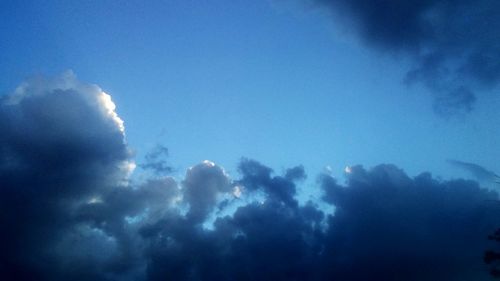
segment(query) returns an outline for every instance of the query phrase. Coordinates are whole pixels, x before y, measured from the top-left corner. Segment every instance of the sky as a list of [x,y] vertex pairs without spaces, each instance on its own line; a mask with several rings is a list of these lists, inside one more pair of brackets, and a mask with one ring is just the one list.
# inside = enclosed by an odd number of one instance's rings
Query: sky
[[127,139],[139,159],[158,143],[169,148],[171,162],[179,172],[204,159],[218,162],[232,171],[241,157],[261,159],[277,169],[302,163],[310,171],[321,171],[324,166],[331,166],[338,176],[346,165],[362,164],[370,167],[380,163],[395,163],[413,175],[429,170],[444,178],[461,176],[446,163],[446,159],[456,159],[480,164],[498,171],[499,150],[493,148],[500,140],[499,110],[500,100],[493,89],[483,90],[470,114],[459,113],[445,118],[433,113],[433,97],[427,88],[418,84],[409,86],[404,80],[413,62],[407,58],[375,50],[351,33],[347,24],[336,24],[323,8],[307,3],[281,1],[153,1],[147,4],[137,1],[2,1],[1,63],[0,93],[9,94],[21,81],[36,75],[58,75],[71,69],[80,80],[99,85],[112,96],[127,126]]
[[491,245],[486,237],[500,226],[499,209],[490,203],[497,200],[500,144],[500,83],[499,4],[492,0],[365,1],[361,0],[151,1],[18,1],[0,0],[0,214],[0,225],[10,226],[0,236],[0,275],[6,280],[97,280],[352,280],[490,280],[482,255]]

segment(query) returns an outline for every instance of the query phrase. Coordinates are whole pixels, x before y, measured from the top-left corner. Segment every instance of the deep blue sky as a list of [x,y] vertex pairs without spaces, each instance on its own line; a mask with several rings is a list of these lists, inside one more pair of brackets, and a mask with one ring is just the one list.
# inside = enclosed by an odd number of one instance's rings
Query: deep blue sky
[[56,75],[71,69],[80,80],[97,84],[113,97],[119,114],[125,121],[127,138],[139,159],[159,142],[170,149],[169,161],[181,173],[188,167],[205,159],[212,160],[233,172],[240,157],[256,158],[279,171],[291,165],[302,164],[312,176],[329,164],[338,176],[345,165],[362,164],[369,167],[379,163],[394,163],[413,175],[425,170],[446,177],[463,175],[446,163],[446,159],[457,159],[480,164],[493,170],[500,170],[500,121],[500,100],[490,88],[479,98],[473,111],[467,114],[443,118],[432,111],[432,99],[428,89],[419,84],[409,87],[402,82],[410,64],[409,60],[369,48],[352,34],[349,28],[341,27],[323,11],[302,4],[263,1],[149,1],[147,5],[142,1],[1,1],[0,6],[0,93],[11,93],[19,83],[33,75]]

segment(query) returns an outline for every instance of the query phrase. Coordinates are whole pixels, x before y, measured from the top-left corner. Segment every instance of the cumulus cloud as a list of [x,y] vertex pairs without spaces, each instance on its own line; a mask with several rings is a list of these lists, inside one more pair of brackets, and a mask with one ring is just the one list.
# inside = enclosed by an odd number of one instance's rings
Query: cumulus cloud
[[[0,186],[0,224],[5,226],[0,234],[1,262],[5,266],[0,268],[2,276],[15,276],[16,280],[55,279],[58,270],[55,264],[47,261],[60,258],[60,254],[54,250],[59,241],[80,227],[76,222],[75,213],[79,207],[109,191],[119,183],[124,183],[132,165],[129,151],[124,140],[123,123],[115,113],[111,99],[99,87],[79,82],[72,73],[69,72],[59,77],[51,79],[40,77],[23,83],[12,95],[3,97],[0,106]],[[91,240],[102,234],[87,230],[86,234]]]
[[[38,78],[26,82],[11,95],[3,97],[0,106],[0,213],[0,272],[1,280],[353,280],[488,280],[488,268],[482,262],[482,253],[490,247],[488,237],[500,223],[499,209],[490,203],[499,198],[496,193],[480,187],[477,182],[463,180],[439,181],[427,173],[412,178],[393,165],[381,165],[369,170],[357,165],[349,167],[344,185],[326,173],[320,176],[316,187],[324,191],[323,200],[303,202],[298,199],[297,186],[307,177],[303,166],[292,167],[279,174],[257,161],[243,158],[238,165],[238,175],[229,176],[223,168],[210,161],[204,161],[188,169],[181,180],[159,175],[138,184],[128,179],[133,162],[124,137],[124,128],[111,99],[99,87],[79,82],[72,73],[54,78]],[[320,206],[329,203],[335,211],[326,213]],[[205,223],[213,218],[213,227],[206,227]]]
[[207,160],[202,163],[189,168],[182,183],[183,189],[183,197],[185,202],[189,204],[189,210],[186,217],[194,223],[202,223],[215,205],[219,194],[228,193],[232,191],[228,176],[222,168]]
[[432,178],[431,174],[425,173],[413,178],[408,177],[403,171],[392,165],[380,165],[368,171],[359,166],[353,169],[345,186],[340,185],[331,177],[325,176],[320,180],[325,191],[325,200],[335,205],[335,214],[329,217],[329,228],[326,234],[324,265],[329,275],[338,276],[339,280],[488,280],[482,261],[483,250],[489,246],[483,237],[499,223],[499,211],[489,200],[497,200],[498,196],[493,192],[482,188],[474,181],[459,180],[442,182]]
[[409,83],[418,82],[422,83],[436,95],[434,108],[438,114],[445,115],[467,113],[473,108],[476,92],[496,86],[500,80],[500,44],[498,44],[498,31],[500,27],[500,20],[497,15],[500,11],[499,1],[489,0],[472,1],[464,0],[455,1],[439,0],[386,1],[382,0],[369,1],[361,0],[303,0],[308,3],[312,3],[329,11],[336,22],[360,38],[368,46],[383,52],[411,58],[414,64],[408,72],[405,80]]

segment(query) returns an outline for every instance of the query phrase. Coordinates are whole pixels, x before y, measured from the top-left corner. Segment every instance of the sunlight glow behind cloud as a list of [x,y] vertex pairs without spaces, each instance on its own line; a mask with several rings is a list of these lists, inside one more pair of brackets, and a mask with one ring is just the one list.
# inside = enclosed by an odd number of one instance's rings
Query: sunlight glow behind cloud
[[118,115],[115,110],[116,110],[116,106],[114,102],[112,100],[111,96],[107,94],[103,91],[102,90],[100,94],[98,97],[99,101],[106,111],[106,112],[112,119],[116,124],[121,132],[124,133],[125,131],[124,122]]

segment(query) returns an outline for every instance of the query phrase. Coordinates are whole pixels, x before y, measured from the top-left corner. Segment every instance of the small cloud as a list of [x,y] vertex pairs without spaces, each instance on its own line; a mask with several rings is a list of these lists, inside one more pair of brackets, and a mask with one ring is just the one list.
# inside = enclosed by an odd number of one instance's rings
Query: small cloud
[[344,172],[347,174],[351,174],[352,172],[352,168],[349,166],[347,166],[344,168]]
[[455,160],[448,160],[448,164],[449,163],[454,166],[462,169],[468,172],[474,177],[478,180],[481,181],[493,182],[499,180],[500,178],[496,173],[485,168],[484,167],[474,163],[466,162]]
[[145,163],[139,165],[142,169],[151,171],[157,175],[164,175],[172,172],[173,168],[167,163],[166,159],[169,155],[168,148],[162,145],[158,144],[148,153],[146,154],[145,159]]
[[233,196],[237,198],[240,198],[243,192],[243,187],[238,185],[236,185],[235,187],[234,185],[233,192]]

